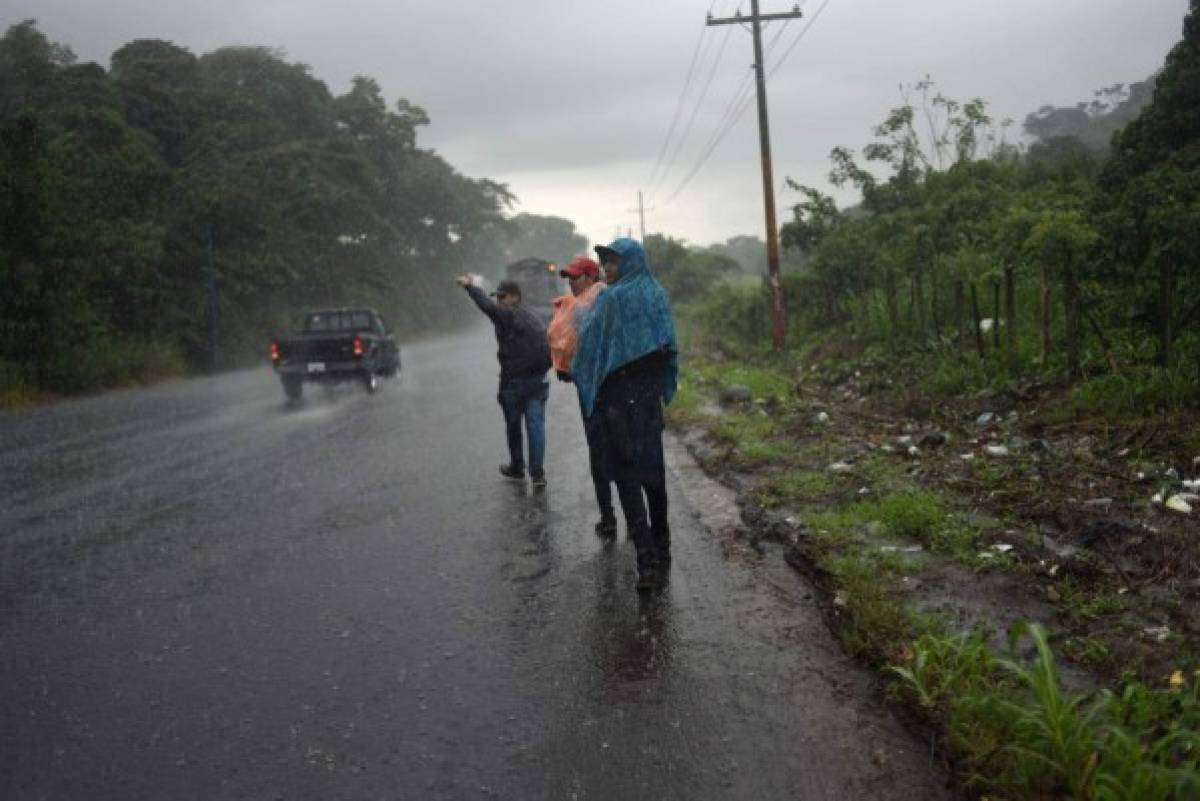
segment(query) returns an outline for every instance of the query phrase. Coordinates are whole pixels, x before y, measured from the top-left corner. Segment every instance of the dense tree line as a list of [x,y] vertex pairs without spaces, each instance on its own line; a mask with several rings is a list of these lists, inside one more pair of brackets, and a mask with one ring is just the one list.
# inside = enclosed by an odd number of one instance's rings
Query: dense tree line
[[1127,91],[1105,90],[1104,101],[1082,109],[1088,137],[1098,130],[1114,134],[1107,148],[1046,123],[1054,115],[1046,108],[1026,121],[1027,132],[1039,137],[1029,149],[1009,143],[980,100],[962,103],[931,93],[929,80],[917,84],[911,98],[874,130],[875,140],[860,153],[837,147],[832,154],[834,184],[855,186],[862,204],[847,212],[818,190],[792,183],[801,198],[780,235],[792,261],[787,273],[788,303],[803,329],[849,325],[859,334],[894,347],[966,352],[1012,374],[1032,367],[1059,370],[1071,377],[1157,368],[1195,375],[1200,348],[1200,92],[1200,0],[1193,0],[1182,37],[1155,80]]
[[335,95],[305,67],[263,47],[227,47],[199,56],[164,40],[137,40],[114,52],[109,69],[77,62],[70,48],[49,42],[31,20],[10,27],[0,42],[0,301],[0,382],[22,381],[65,392],[180,369],[247,363],[302,307],[363,303],[377,306],[401,332],[425,328],[467,313],[458,294],[447,290],[452,274],[505,258],[495,250],[540,220],[515,223],[501,214],[512,198],[504,186],[463,176],[436,154],[417,145],[417,130],[429,122],[424,110],[402,99],[389,108],[376,81],[358,76],[345,94]]

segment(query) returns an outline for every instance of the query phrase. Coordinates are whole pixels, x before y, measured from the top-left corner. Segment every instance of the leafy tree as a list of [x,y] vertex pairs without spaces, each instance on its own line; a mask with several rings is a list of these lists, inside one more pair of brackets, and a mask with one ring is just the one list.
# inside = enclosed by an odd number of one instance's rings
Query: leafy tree
[[[1167,368],[1173,363],[1173,345],[1181,330],[1195,321],[1200,313],[1194,299],[1200,296],[1200,285],[1196,277],[1200,263],[1195,233],[1200,216],[1197,198],[1200,187],[1200,0],[1193,0],[1183,27],[1183,39],[1171,50],[1156,80],[1151,104],[1115,138],[1112,156],[1101,172],[1098,211],[1106,221],[1108,253],[1135,291],[1151,283],[1157,284],[1156,301],[1145,304],[1158,337],[1158,363]],[[1177,299],[1189,299],[1181,309]]]

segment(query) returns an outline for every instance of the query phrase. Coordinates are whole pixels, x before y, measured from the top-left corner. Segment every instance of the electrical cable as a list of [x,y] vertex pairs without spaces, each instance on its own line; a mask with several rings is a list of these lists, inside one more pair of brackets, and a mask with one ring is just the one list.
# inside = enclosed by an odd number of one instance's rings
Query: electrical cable
[[692,108],[682,135],[680,136],[672,153],[656,184],[648,187],[648,191],[652,192],[667,177],[689,139],[699,111],[711,87],[721,63],[723,55],[732,32],[732,27],[728,27],[721,41],[719,49],[703,88]]
[[675,130],[681,112],[690,87],[695,69],[708,26],[704,24],[702,28],[692,55],[682,90],[665,137],[650,175],[647,181],[647,186],[653,184]]
[[[750,104],[752,94],[748,91],[753,79],[753,71],[745,75],[734,94],[733,98],[715,127],[714,131],[700,152],[700,157],[675,190],[661,205],[667,205],[680,195],[698,173],[720,144],[740,119]],[[785,31],[790,20],[787,20],[768,43],[764,56],[765,63]]]

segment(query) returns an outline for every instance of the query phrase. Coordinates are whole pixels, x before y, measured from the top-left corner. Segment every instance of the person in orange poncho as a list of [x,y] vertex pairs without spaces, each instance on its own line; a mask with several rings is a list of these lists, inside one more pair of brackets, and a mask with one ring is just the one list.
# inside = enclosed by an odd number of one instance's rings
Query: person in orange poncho
[[[584,256],[574,258],[560,273],[569,283],[571,294],[558,297],[553,302],[553,315],[547,329],[552,364],[560,380],[571,382],[570,368],[577,342],[577,333],[581,318],[605,286],[599,279],[599,268],[595,261]],[[615,538],[617,527],[610,483],[605,473],[602,443],[602,429],[597,416],[584,414],[581,400],[581,414],[588,446],[590,465],[600,517],[595,529],[598,536],[607,539]]]

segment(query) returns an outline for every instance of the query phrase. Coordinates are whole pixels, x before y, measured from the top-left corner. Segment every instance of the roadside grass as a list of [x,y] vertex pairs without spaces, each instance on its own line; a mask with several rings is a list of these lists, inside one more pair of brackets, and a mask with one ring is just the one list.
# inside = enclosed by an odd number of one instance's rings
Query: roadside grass
[[809,469],[790,469],[770,476],[761,481],[752,493],[752,497],[755,503],[767,509],[790,508],[799,508],[818,501],[838,490],[838,483],[833,476],[821,470]]
[[[763,415],[757,409],[706,416],[707,429],[741,461],[760,469],[751,501],[762,508],[794,510],[806,530],[795,547],[820,572],[839,638],[850,654],[885,671],[887,697],[914,709],[937,727],[965,787],[990,799],[1087,799],[1091,801],[1177,801],[1200,798],[1200,702],[1196,686],[1200,673],[1186,676],[1178,669],[1165,686],[1146,684],[1127,672],[1115,690],[1078,695],[1063,688],[1046,632],[1033,623],[1011,628],[1008,651],[992,650],[983,632],[955,631],[947,620],[918,612],[905,601],[905,583],[925,570],[937,553],[979,571],[1015,566],[1014,557],[984,544],[984,532],[1000,525],[963,512],[948,497],[917,486],[909,462],[893,453],[873,451],[856,460],[850,473],[833,473],[823,468],[838,446],[837,432],[806,429],[801,437],[788,436],[807,417],[786,406],[781,414]],[[708,364],[695,384],[700,396],[735,382],[750,387],[757,400],[794,394],[796,385],[784,368]],[[1091,589],[1064,579],[1055,585],[1065,619],[1081,624],[1121,615],[1131,600],[1113,591]],[[1058,647],[1075,661],[1101,667],[1106,675],[1119,675],[1118,655],[1084,627]],[[978,458],[967,473],[982,484],[992,485],[1020,478],[1020,464]],[[997,378],[967,364],[957,376],[946,370],[940,388],[994,386]],[[918,544],[929,553],[912,553],[897,541]],[[868,494],[858,495],[860,481],[868,485]]]
[[46,401],[51,397],[48,393],[37,388],[34,383],[19,366],[8,361],[0,360],[0,409],[23,407]]
[[1057,584],[1055,589],[1059,596],[1060,607],[1073,623],[1099,619],[1123,611],[1128,605],[1126,597],[1114,591],[1106,589],[1095,590],[1079,584],[1068,577]]
[[1122,373],[1100,376],[1081,383],[1071,391],[1070,406],[1076,413],[1113,420],[1149,416],[1164,412],[1173,413],[1200,408],[1200,379],[1191,371],[1180,368],[1170,370],[1154,367],[1142,367]]
[[776,366],[763,366],[726,362],[702,362],[689,366],[689,371],[700,383],[712,387],[744,386],[749,389],[756,399],[763,399],[772,397],[781,398],[789,396],[792,392],[792,382],[786,374]]

